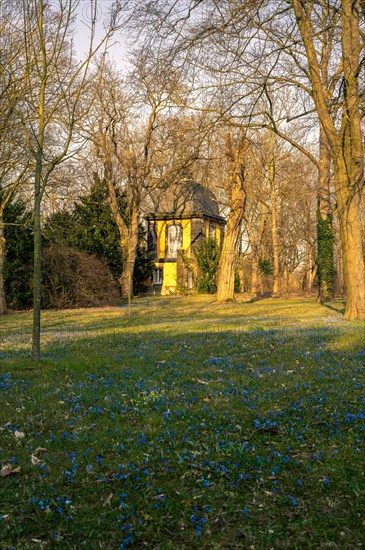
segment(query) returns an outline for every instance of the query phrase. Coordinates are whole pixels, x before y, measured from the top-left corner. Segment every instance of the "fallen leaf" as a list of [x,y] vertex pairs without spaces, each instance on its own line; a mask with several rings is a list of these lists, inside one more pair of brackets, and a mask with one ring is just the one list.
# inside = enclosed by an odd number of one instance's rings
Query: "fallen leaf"
[[38,447],[34,452],[33,454],[36,455],[38,453],[42,452],[46,452],[47,450],[47,449],[40,447]]
[[5,464],[7,465],[3,465],[1,470],[0,473],[1,477],[5,477],[11,474],[12,470],[12,465],[10,464]]
[[25,433],[24,432],[16,431],[15,430],[14,435],[17,439],[21,439],[25,437]]
[[7,464],[2,466],[2,468],[0,472],[0,476],[2,477],[6,477],[12,474],[20,472],[20,466],[15,468],[14,469],[10,463]]
[[110,504],[111,501],[114,495],[113,493],[110,493],[103,503],[103,505],[104,507]]
[[31,464],[34,465],[38,465],[42,464],[42,461],[33,454],[31,456]]

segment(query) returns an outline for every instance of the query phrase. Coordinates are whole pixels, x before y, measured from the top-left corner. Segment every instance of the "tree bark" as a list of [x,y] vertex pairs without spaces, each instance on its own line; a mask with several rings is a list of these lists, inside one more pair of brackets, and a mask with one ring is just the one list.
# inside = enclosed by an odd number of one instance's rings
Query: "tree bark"
[[231,181],[232,185],[231,192],[231,208],[225,231],[221,255],[218,267],[217,278],[217,291],[216,298],[218,302],[233,300],[234,296],[234,287],[236,260],[238,249],[238,245],[245,208],[246,196],[244,189],[244,170],[242,164],[239,171],[237,170]]
[[352,180],[356,180],[355,174],[357,171],[357,178],[363,178],[362,169],[356,159],[347,159],[347,163],[342,158],[337,169],[335,169],[335,180],[337,188],[346,189],[346,192],[337,194],[341,246],[343,261],[343,273],[346,292],[346,306],[344,315],[346,319],[358,319],[365,320],[365,270],[364,263],[360,213],[361,197],[358,185],[352,190],[348,190],[348,183],[344,184],[343,181],[348,182],[349,172],[352,174]]
[[[114,185],[112,169],[112,163],[109,149],[105,145],[103,140],[103,150],[105,156],[104,167],[104,175],[108,190],[108,200],[114,220],[118,228],[121,253],[123,256],[123,263],[122,272],[120,280],[121,288],[121,297],[123,298],[128,297],[129,279],[127,265],[128,265],[129,251],[129,246],[128,229],[126,224],[122,217],[120,212],[116,190]],[[105,140],[105,136],[101,137]]]
[[318,281],[319,287],[318,300],[322,303],[329,300],[333,297],[334,281],[334,233],[332,223],[332,216],[330,202],[330,168],[331,160],[330,151],[328,147],[328,141],[322,125],[320,125],[319,159],[318,170],[318,201],[317,224],[317,253]]
[[131,215],[130,226],[128,231],[127,248],[126,260],[123,264],[122,285],[124,297],[128,298],[129,314],[130,314],[131,301],[133,297],[133,281],[134,269],[136,257],[138,241],[138,225],[139,219],[137,207],[133,207]]
[[257,298],[259,287],[258,289],[259,283],[259,274],[258,269],[259,267],[258,250],[256,246],[251,246],[251,293],[253,298]]
[[42,152],[39,152],[36,165],[35,177],[33,217],[34,231],[34,257],[33,261],[34,265],[33,298],[33,326],[32,349],[31,356],[34,361],[40,361],[40,344],[41,322],[41,185],[42,163]]
[[4,215],[2,210],[0,210],[0,315],[4,315],[6,312],[6,307],[5,284],[4,275],[5,267],[5,248],[6,242],[4,232]]
[[277,205],[276,196],[275,173],[275,160],[274,155],[275,139],[274,134],[270,134],[270,155],[269,178],[271,197],[271,229],[272,235],[273,257],[273,279],[272,296],[274,297],[279,295],[279,242],[277,230]]

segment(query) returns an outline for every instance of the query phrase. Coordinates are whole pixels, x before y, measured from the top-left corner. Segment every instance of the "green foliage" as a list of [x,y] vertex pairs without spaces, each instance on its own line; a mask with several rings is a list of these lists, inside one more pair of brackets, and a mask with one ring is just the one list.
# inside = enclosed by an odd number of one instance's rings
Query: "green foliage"
[[4,271],[6,303],[9,309],[26,309],[32,307],[33,297],[32,285],[33,263],[33,245],[32,214],[27,209],[25,203],[18,199],[10,202],[5,209],[4,215],[5,227],[6,250],[5,255],[5,273]]
[[273,268],[269,260],[263,259],[261,259],[260,258],[258,268],[259,266],[259,272],[263,274],[264,275],[272,275],[273,271]]
[[219,261],[221,253],[221,249],[214,238],[207,238],[195,252],[195,255],[199,270],[198,269],[197,286],[198,292],[204,293],[215,294],[217,287],[217,283],[216,278]]
[[332,216],[328,216],[326,219],[322,218],[319,208],[318,207],[317,218],[317,230],[318,252],[318,279],[321,298],[324,300],[328,300],[333,296],[334,282],[334,234],[332,222]]

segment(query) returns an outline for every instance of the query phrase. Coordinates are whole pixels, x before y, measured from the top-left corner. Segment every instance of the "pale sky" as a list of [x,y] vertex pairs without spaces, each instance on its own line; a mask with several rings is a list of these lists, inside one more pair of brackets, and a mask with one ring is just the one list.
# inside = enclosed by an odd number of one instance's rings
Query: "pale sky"
[[[89,26],[92,15],[92,5],[95,3],[90,0],[80,0],[80,4],[77,11],[77,16],[75,38],[76,51],[82,59],[84,57],[89,48],[90,32]],[[124,71],[127,66],[126,60],[128,56],[125,35],[124,37],[121,30],[115,33],[110,41],[111,46],[108,50],[111,57],[115,62],[119,70]],[[98,0],[96,11],[97,26],[94,44],[97,45],[104,35],[103,24],[108,14],[108,12],[114,0]]]

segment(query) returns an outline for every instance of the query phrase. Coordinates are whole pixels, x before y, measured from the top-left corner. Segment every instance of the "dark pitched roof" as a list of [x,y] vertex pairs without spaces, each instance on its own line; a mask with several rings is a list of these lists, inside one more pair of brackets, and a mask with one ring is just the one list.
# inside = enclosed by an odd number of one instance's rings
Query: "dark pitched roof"
[[189,181],[169,186],[166,190],[161,192],[154,200],[154,210],[151,214],[157,217],[191,217],[195,215],[202,216],[202,215],[221,220],[223,220],[219,214],[219,206],[213,193],[202,185],[192,181]]

